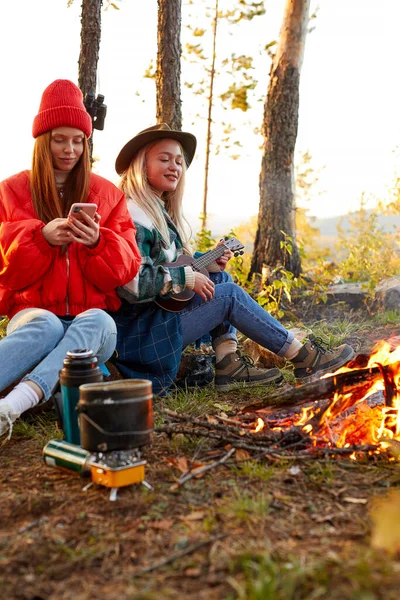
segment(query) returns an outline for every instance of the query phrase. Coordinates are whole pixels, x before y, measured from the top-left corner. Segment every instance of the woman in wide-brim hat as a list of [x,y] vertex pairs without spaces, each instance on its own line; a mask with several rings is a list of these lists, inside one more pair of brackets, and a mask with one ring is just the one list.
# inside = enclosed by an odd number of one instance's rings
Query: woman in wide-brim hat
[[[232,253],[226,246],[220,250],[224,253],[208,270],[216,271],[209,276],[196,270],[183,255],[192,255],[182,212],[182,201],[186,170],[194,158],[197,140],[191,133],[172,130],[162,123],[139,132],[121,150],[116,160],[116,170],[121,176],[120,187],[126,196],[129,211],[137,231],[137,241],[142,258],[139,272],[130,283],[117,289],[124,302],[116,316],[117,334],[118,368],[127,377],[144,377],[152,380],[154,393],[164,393],[171,385],[177,373],[183,349],[209,332],[216,355],[215,385],[218,389],[227,390],[240,384],[250,386],[282,381],[282,375],[278,369],[258,369],[237,348],[236,328],[248,337],[277,354],[291,360],[295,365],[295,374],[300,377],[337,368],[352,358],[354,352],[350,346],[344,345],[329,353],[310,340],[304,346],[287,330],[235,283],[225,269]],[[183,293],[190,298],[179,312],[171,312],[172,300],[174,311]]]
[[[67,351],[82,348],[92,349],[101,364],[113,354],[116,341],[115,323],[106,311],[115,311],[122,303],[116,293],[116,287],[130,281],[138,271],[140,258],[135,239],[135,231],[126,206],[124,195],[110,182],[91,172],[87,141],[92,131],[92,121],[84,105],[81,90],[70,80],[55,80],[43,92],[38,113],[34,119],[32,132],[35,139],[32,169],[12,176],[0,183],[0,315],[8,315],[7,336],[0,340],[0,392],[25,375],[22,381],[4,398],[0,398],[0,435],[11,429],[13,422],[25,411],[41,401],[49,399],[56,385]],[[72,203],[89,203],[98,206],[93,217],[81,211],[80,220],[69,214]]]

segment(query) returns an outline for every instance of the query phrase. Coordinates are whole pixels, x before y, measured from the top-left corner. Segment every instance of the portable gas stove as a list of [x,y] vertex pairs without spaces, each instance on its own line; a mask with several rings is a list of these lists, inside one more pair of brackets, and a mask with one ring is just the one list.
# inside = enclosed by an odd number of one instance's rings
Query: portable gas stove
[[140,449],[124,450],[116,450],[108,452],[91,453],[81,447],[62,440],[50,440],[43,449],[44,462],[49,466],[78,473],[83,477],[91,477],[91,483],[83,488],[87,490],[93,482],[111,489],[110,500],[116,500],[118,488],[124,487],[138,483],[142,483],[147,489],[152,489],[151,485],[145,481],[144,466],[147,462],[141,459]]

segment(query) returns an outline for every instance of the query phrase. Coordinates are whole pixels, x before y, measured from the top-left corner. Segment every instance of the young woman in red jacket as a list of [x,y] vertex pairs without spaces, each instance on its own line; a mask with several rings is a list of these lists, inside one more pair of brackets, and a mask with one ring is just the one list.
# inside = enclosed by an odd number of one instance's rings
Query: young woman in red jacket
[[[116,332],[114,321],[105,311],[115,311],[121,305],[115,289],[131,280],[137,273],[140,263],[140,256],[135,239],[135,230],[128,212],[124,195],[110,182],[91,172],[87,141],[92,131],[91,118],[85,109],[80,89],[69,80],[56,80],[44,91],[38,113],[33,122],[33,136],[36,140],[33,155],[32,170],[19,173],[0,183],[0,314],[9,316],[6,338],[0,339],[0,392],[24,375],[22,381],[4,398],[0,399],[0,435],[12,429],[12,424],[21,413],[51,396],[67,351],[79,348],[90,348],[97,356],[100,363],[106,361],[115,350]],[[94,203],[98,206],[93,218],[81,211],[82,221],[68,215],[71,205],[76,202]]]

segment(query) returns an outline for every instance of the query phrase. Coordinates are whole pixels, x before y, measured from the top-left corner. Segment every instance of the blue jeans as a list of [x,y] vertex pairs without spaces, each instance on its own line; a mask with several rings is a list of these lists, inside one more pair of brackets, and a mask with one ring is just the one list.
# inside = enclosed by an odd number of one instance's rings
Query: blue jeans
[[215,284],[215,292],[213,298],[205,302],[197,293],[180,314],[183,339],[183,348],[210,332],[212,343],[214,348],[223,341],[229,339],[237,340],[236,329],[252,340],[280,356],[284,356],[294,338],[293,334],[288,331],[264,309],[246,292],[234,282],[229,274],[224,271],[220,273],[209,275]]
[[7,328],[7,335],[0,342],[0,391],[5,389],[33,367],[37,366],[22,379],[35,382],[43,391],[45,401],[50,397],[57,383],[66,353],[70,350],[87,348],[92,350],[97,357],[100,364],[109,359],[115,349],[116,343],[116,326],[114,321],[105,311],[98,309],[90,309],[78,315],[72,320],[65,320],[44,309],[34,308],[21,310],[10,321]]

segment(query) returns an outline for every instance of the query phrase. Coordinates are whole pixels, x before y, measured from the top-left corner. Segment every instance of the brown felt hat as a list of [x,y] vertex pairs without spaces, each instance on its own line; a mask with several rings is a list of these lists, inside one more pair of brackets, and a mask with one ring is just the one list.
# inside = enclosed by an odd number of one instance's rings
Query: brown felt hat
[[194,158],[197,142],[196,137],[191,133],[173,130],[165,123],[159,123],[140,132],[124,145],[117,157],[115,165],[116,171],[120,175],[127,170],[135,154],[144,146],[151,142],[161,139],[173,139],[178,141],[182,147],[185,155],[187,166],[189,166]]

